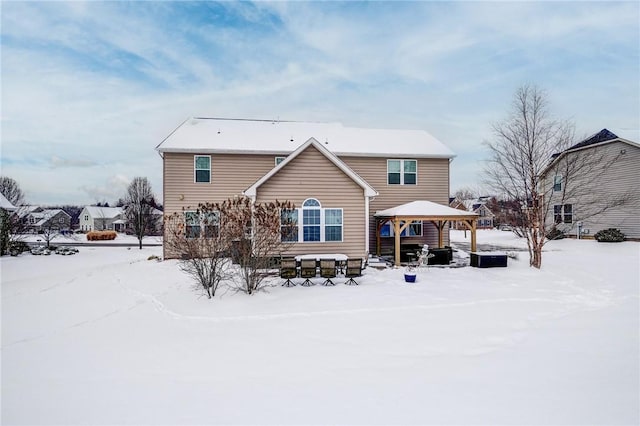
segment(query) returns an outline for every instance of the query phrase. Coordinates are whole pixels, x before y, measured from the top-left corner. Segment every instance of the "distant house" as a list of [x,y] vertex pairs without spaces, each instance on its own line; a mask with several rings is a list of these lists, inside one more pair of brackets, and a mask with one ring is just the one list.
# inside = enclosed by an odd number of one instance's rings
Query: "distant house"
[[7,212],[12,212],[17,210],[17,207],[15,206],[0,193],[0,209],[4,210]]
[[[442,143],[423,130],[371,129],[345,127],[338,123],[324,123],[237,119],[192,118],[185,121],[156,148],[163,157],[164,193],[163,200],[166,214],[181,213],[187,225],[199,229],[202,220],[195,210],[200,202],[221,202],[231,197],[244,195],[256,202],[287,200],[297,205],[290,217],[297,223],[297,231],[291,240],[292,245],[287,254],[343,253],[349,256],[366,258],[369,253],[392,251],[398,260],[400,244],[440,246],[449,243],[449,220],[465,213],[448,207],[450,161],[455,155]],[[417,201],[430,201],[411,205],[425,208],[418,215],[402,216],[392,209]],[[469,226],[475,226],[476,215],[468,214]],[[391,217],[376,212],[395,212]]]
[[[552,223],[567,235],[577,236],[579,227],[582,231],[581,237],[590,237],[601,229],[618,228],[630,239],[640,239],[640,216],[638,212],[640,208],[640,143],[621,137],[606,129],[599,132],[564,151],[555,155],[552,161],[542,173],[542,181],[546,192],[551,197],[547,223]],[[598,167],[586,167],[570,179],[563,175],[560,165],[564,160],[577,161],[589,156],[598,161]]]
[[62,232],[69,231],[71,227],[71,216],[61,209],[40,209],[39,211],[29,212],[23,217],[23,221],[26,231],[34,233],[41,233],[45,231],[57,231]]
[[112,230],[119,232],[124,232],[126,228],[126,221],[124,215],[124,209],[121,207],[107,207],[85,206],[79,216],[79,226],[81,231],[89,231]]
[[[461,200],[456,197],[452,197],[449,201],[449,206],[456,209],[463,210],[478,214],[477,227],[479,229],[492,229],[494,226],[494,222],[495,216],[487,205],[489,197],[480,197],[476,199],[467,199]],[[464,224],[460,222],[457,222],[453,224],[454,229],[460,230],[465,228]]]

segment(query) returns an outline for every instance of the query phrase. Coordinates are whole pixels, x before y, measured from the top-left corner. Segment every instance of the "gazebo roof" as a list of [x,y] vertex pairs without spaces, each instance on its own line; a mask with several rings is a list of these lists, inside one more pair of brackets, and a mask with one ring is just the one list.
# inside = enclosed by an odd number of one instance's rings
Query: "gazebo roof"
[[426,200],[418,200],[377,212],[373,216],[382,218],[389,217],[413,217],[436,218],[453,218],[466,219],[478,217],[478,214],[453,208]]

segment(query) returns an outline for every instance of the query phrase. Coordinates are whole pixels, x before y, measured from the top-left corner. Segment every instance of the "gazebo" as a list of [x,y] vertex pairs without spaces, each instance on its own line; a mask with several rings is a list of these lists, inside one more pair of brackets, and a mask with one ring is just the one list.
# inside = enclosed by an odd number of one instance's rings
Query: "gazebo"
[[453,208],[429,201],[418,200],[395,207],[376,212],[374,216],[376,219],[376,249],[377,255],[380,255],[381,246],[380,235],[380,231],[385,222],[390,221],[393,227],[395,239],[394,252],[396,265],[400,265],[400,255],[401,247],[400,242],[401,234],[409,225],[412,221],[429,221],[433,223],[438,231],[438,247],[443,247],[443,231],[448,221],[459,221],[465,224],[471,230],[471,251],[476,251],[476,231],[478,214]]

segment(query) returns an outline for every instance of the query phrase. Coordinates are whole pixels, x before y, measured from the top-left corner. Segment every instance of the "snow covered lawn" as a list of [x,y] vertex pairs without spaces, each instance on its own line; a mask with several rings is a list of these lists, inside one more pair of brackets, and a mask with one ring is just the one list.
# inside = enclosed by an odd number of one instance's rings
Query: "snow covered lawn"
[[[78,255],[2,257],[2,424],[453,424],[639,424],[639,322],[640,243],[601,244],[594,241],[561,240],[547,244],[541,272],[529,268],[526,252],[506,268],[479,269],[467,268],[420,271],[417,284],[403,283],[402,270],[367,270],[359,286],[309,287],[281,287],[279,278],[268,291],[251,296],[227,293],[210,300],[203,298],[173,261],[146,260],[162,248],[81,247]],[[480,243],[491,241],[511,246],[521,244],[507,231],[484,231],[477,237]],[[451,239],[461,241],[464,234],[455,232]]]

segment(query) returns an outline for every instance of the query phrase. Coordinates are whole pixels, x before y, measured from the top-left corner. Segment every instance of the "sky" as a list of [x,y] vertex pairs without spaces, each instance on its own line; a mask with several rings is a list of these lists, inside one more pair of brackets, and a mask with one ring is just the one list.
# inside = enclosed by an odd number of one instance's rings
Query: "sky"
[[586,137],[604,128],[637,136],[640,120],[640,2],[245,2],[1,2],[1,174],[16,179],[31,204],[88,204],[119,199],[134,176],[147,176],[160,201],[162,197],[162,160],[154,148],[189,116],[341,122],[344,126],[426,130],[458,154],[451,164],[451,190],[481,187],[488,152],[482,142],[492,139],[492,125],[508,118],[515,91],[526,83],[544,89],[552,116],[575,123],[577,136]]

